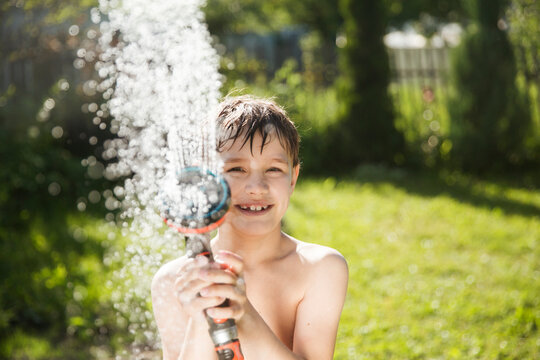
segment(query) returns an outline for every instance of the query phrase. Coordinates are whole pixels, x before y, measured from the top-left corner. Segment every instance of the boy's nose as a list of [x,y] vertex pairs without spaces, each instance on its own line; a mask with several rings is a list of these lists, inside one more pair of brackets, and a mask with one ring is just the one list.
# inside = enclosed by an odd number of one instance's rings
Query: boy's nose
[[259,194],[264,194],[268,192],[268,185],[266,181],[263,176],[256,174],[252,174],[248,179],[246,186],[246,192],[250,194],[256,195]]

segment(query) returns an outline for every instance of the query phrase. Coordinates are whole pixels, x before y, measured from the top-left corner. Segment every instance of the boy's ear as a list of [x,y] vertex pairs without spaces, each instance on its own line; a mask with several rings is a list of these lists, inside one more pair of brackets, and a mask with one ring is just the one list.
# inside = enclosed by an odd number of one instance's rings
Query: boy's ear
[[291,186],[291,191],[294,190],[299,174],[300,168],[300,164],[299,164],[292,168]]

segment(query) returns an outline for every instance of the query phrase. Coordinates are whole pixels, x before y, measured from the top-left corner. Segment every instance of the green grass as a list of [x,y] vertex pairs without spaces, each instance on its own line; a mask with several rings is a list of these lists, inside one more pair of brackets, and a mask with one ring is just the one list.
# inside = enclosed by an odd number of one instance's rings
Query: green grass
[[335,359],[540,359],[540,191],[502,181],[481,181],[456,174],[436,175],[416,175],[402,171],[363,167],[350,180],[337,181],[333,178],[301,181],[295,191],[285,222],[287,231],[302,240],[324,244],[338,249],[347,259],[350,271],[349,290],[340,325]]
[[[349,290],[339,329],[335,359],[540,359],[540,202],[539,177],[520,175],[518,179],[481,180],[457,173],[433,174],[364,166],[347,179],[300,179],[285,220],[286,231],[299,239],[335,247],[347,258],[350,271]],[[127,323],[117,323],[122,316],[112,310],[115,292],[129,294],[123,286],[107,286],[108,281],[119,264],[102,262],[93,255],[80,262],[80,271],[88,275],[88,282],[79,284],[82,296],[75,297],[67,309],[69,321],[68,333],[80,334],[62,339],[51,339],[44,334],[14,332],[5,346],[12,359],[66,359],[113,358],[114,349],[125,349]],[[69,222],[76,239],[87,242],[93,239],[116,249],[128,248],[128,241],[101,219],[75,217]],[[148,297],[136,295],[123,303],[132,311],[149,306]],[[103,327],[110,331],[102,334]]]

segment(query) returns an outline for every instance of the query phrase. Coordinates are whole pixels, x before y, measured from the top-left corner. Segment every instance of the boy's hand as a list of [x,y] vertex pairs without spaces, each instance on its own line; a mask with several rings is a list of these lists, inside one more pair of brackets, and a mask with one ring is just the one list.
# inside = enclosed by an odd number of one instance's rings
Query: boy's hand
[[[185,312],[194,318],[202,319],[205,310],[208,315],[216,319],[225,319],[229,318],[240,319],[244,313],[244,305],[247,300],[244,280],[242,276],[243,272],[243,260],[237,255],[230,252],[220,251],[215,257],[215,263],[210,263],[206,257],[198,256],[194,259],[188,259],[180,268],[177,273],[179,275],[175,283],[175,291],[177,298]],[[228,307],[218,307],[228,298],[229,302]]]
[[204,310],[221,304],[225,298],[214,296],[200,296],[201,290],[212,284],[210,281],[204,280],[202,274],[212,269],[215,265],[209,263],[209,259],[204,256],[197,256],[196,258],[187,260],[177,271],[178,276],[174,284],[176,297],[185,312],[194,319],[204,320]]
[[204,297],[215,297],[229,300],[228,306],[214,306],[207,309],[206,312],[209,316],[215,319],[227,319],[231,318],[238,320],[243,316],[245,311],[244,307],[247,301],[245,283],[243,277],[243,268],[244,264],[241,257],[233,253],[226,251],[219,251],[215,258],[215,262],[211,268],[202,272],[202,279],[211,283],[211,285],[204,287],[199,294]]

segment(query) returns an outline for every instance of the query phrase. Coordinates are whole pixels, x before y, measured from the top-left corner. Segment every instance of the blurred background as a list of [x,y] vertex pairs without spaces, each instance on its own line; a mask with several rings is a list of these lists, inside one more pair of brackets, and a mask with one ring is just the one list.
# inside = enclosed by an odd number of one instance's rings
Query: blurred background
[[[302,177],[285,220],[285,229],[297,238],[336,247],[347,257],[352,275],[336,348],[335,359],[540,359],[540,2],[536,0],[338,0],[208,0],[204,10],[214,45],[221,57],[222,91],[272,96],[286,108],[301,132]],[[123,357],[152,358],[160,356],[155,343],[140,344],[126,353],[126,345],[137,336],[117,305],[124,291],[109,278],[123,263],[108,260],[111,252],[130,254],[124,235],[114,223],[118,205],[114,197],[116,179],[106,179],[103,169],[114,159],[104,153],[104,144],[114,138],[108,122],[103,120],[102,95],[96,89],[99,80],[93,66],[99,56],[96,44],[100,26],[93,21],[97,0],[3,0],[0,9],[0,357],[8,359],[111,359],[123,351]],[[150,297],[129,300],[151,311]]]

